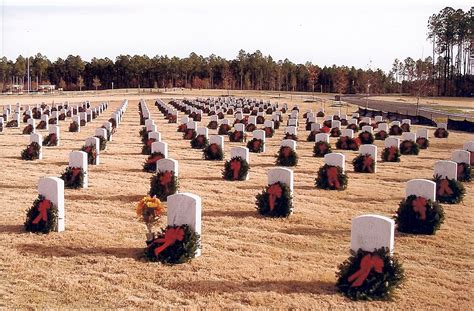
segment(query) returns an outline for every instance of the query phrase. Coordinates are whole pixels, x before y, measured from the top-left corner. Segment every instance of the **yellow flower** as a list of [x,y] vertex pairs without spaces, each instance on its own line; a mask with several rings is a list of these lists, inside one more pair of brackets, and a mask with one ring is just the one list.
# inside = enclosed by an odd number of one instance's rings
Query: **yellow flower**
[[164,214],[165,209],[164,206],[159,199],[150,197],[145,197],[137,203],[136,209],[137,217],[142,221],[146,223],[152,223],[158,221],[160,217]]

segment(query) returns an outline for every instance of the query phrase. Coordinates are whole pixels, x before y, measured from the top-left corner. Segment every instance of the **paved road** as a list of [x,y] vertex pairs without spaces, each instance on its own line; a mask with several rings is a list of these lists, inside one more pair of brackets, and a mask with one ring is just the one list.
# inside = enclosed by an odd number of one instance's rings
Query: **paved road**
[[[412,104],[390,101],[374,100],[369,98],[368,103],[368,108],[388,112],[397,112],[401,114],[406,114],[414,116],[416,115],[416,105]],[[420,105],[418,115],[420,115],[431,119],[436,118],[447,118],[448,116],[458,118],[462,118],[473,119],[473,115],[463,114],[458,114],[446,112],[447,111],[436,110],[426,105]],[[359,96],[343,96],[341,99],[351,104],[358,105],[362,107],[366,107],[367,101],[365,97]]]

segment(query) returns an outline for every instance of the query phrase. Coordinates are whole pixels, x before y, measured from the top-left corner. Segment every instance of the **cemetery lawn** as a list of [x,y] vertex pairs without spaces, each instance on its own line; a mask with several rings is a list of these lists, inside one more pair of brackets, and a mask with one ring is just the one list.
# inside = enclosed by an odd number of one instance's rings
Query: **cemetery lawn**
[[[20,152],[28,144],[28,137],[20,134],[25,124],[19,129],[7,129],[0,136],[0,207],[0,309],[46,308],[50,309],[101,308],[153,309],[164,307],[263,309],[271,308],[356,309],[427,309],[468,310],[474,303],[474,247],[474,183],[467,184],[465,201],[457,205],[443,205],[446,219],[435,236],[418,236],[396,233],[395,250],[405,269],[406,281],[396,292],[394,301],[354,302],[340,295],[335,288],[337,266],[349,257],[351,218],[370,213],[392,217],[404,195],[406,181],[415,178],[432,179],[434,163],[438,160],[450,159],[452,151],[462,148],[463,142],[473,138],[472,134],[451,131],[448,139],[435,139],[430,128],[430,147],[416,156],[402,156],[400,163],[378,163],[377,174],[354,173],[351,163],[357,152],[344,151],[349,182],[347,190],[341,192],[316,189],[314,184],[318,170],[324,159],[312,157],[314,142],[305,142],[308,132],[304,130],[303,113],[310,108],[317,110],[323,102],[303,103],[310,95],[281,94],[285,99],[277,100],[278,93],[250,92],[236,92],[240,96],[283,102],[300,105],[297,151],[300,160],[294,169],[294,214],[287,219],[268,219],[260,216],[255,207],[255,197],[267,184],[267,171],[275,166],[275,158],[284,130],[284,125],[266,142],[266,153],[250,154],[250,180],[241,182],[224,181],[221,176],[225,161],[203,161],[201,150],[191,149],[189,141],[176,132],[177,124],[168,124],[153,102],[158,95],[123,93],[108,93],[90,94],[82,100],[90,99],[93,107],[106,98],[110,100],[109,110],[75,134],[67,131],[71,119],[61,122],[61,147],[43,147],[43,161],[21,161]],[[170,266],[147,262],[143,255],[146,227],[135,219],[135,204],[148,193],[151,174],[141,171],[145,157],[141,152],[139,116],[137,107],[139,98],[145,98],[162,138],[169,146],[169,157],[178,160],[180,191],[194,193],[202,197],[202,256],[186,264]],[[124,98],[129,98],[129,107],[117,132],[100,157],[101,166],[89,166],[89,188],[80,190],[65,189],[66,232],[47,235],[26,233],[23,227],[26,211],[37,197],[37,183],[41,176],[59,176],[67,165],[69,152],[79,149],[87,138],[108,119]],[[65,97],[1,97],[0,103],[23,104],[61,102]],[[183,92],[177,90],[172,94],[167,93],[159,95],[166,103],[170,98],[216,96],[228,93],[224,90]],[[225,159],[230,159],[230,147],[246,145],[244,143],[230,143],[225,137]],[[323,98],[327,112],[334,112],[327,101]],[[375,140],[380,155],[384,143]],[[200,124],[207,125],[209,118],[206,114]],[[82,97],[76,96],[69,101],[77,103]],[[330,138],[333,149],[336,138]]]

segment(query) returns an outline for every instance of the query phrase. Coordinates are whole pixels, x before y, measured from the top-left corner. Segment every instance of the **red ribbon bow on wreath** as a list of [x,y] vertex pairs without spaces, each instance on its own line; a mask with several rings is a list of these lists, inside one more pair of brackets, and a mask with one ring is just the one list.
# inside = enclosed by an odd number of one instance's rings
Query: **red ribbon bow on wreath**
[[324,126],[319,130],[323,133],[328,133],[330,131],[329,127],[325,126]]
[[265,135],[266,137],[270,137],[272,133],[271,133],[272,131],[270,127],[267,127],[263,130],[265,130]]
[[172,173],[169,171],[165,171],[161,177],[160,175],[160,184],[165,187],[166,192],[168,192],[168,187],[172,180]]
[[151,138],[152,139],[148,139],[146,143],[147,147],[151,147],[152,143],[156,141],[155,139]]
[[34,151],[34,149],[32,145],[30,145],[32,144],[28,145],[27,150],[28,155],[31,155],[29,156],[33,155]]
[[92,147],[91,146],[87,146],[84,150],[84,152],[89,153],[92,151]]
[[202,144],[204,140],[204,136],[200,135],[196,138],[196,142],[200,145],[202,145]]
[[170,228],[165,231],[164,238],[156,239],[150,246],[154,245],[156,243],[164,243],[159,247],[157,247],[154,251],[155,255],[157,256],[163,251],[167,248],[172,245],[177,241],[182,241],[184,238],[185,233],[183,229],[179,227],[177,228]]
[[148,159],[146,163],[149,164],[153,164],[157,162],[159,160],[163,158],[163,156],[161,155],[156,155],[152,157],[153,158]]
[[284,158],[288,158],[289,157],[291,152],[291,148],[289,147],[283,147],[281,153]]
[[389,147],[387,159],[389,161],[391,161],[395,159],[396,151],[397,153],[397,148],[394,146],[390,146],[392,147]]
[[349,277],[347,281],[352,282],[351,287],[357,287],[361,286],[368,276],[373,268],[378,274],[383,272],[384,263],[382,259],[377,255],[367,254],[362,259],[360,263],[360,269]]
[[417,197],[416,199],[412,201],[413,211],[419,214],[421,220],[425,220],[426,218],[426,207],[427,201],[425,198],[421,197]]
[[191,139],[193,135],[193,130],[191,129],[189,130],[187,130],[185,135],[185,139]]
[[234,134],[234,139],[235,141],[240,140],[241,136],[241,132],[240,131],[236,131]]
[[45,222],[48,220],[47,214],[47,210],[50,209],[51,205],[51,201],[44,199],[39,204],[37,209],[39,213],[36,218],[31,222],[34,224],[38,224],[41,220]]
[[239,160],[235,159],[233,159],[232,161],[231,159],[230,167],[233,172],[233,179],[236,180],[238,179],[239,174],[241,167],[241,162]]
[[438,187],[438,191],[439,195],[443,196],[447,195],[451,195],[453,194],[453,190],[449,187],[449,181],[446,179],[442,179],[439,183]]
[[269,201],[270,211],[274,211],[273,210],[275,206],[275,202],[277,198],[281,198],[282,194],[282,189],[279,184],[274,184],[270,186],[267,192],[269,195]]
[[328,148],[327,149],[327,145],[322,142],[321,142],[318,147],[319,150],[321,154],[325,153],[326,152]]
[[259,140],[254,140],[253,143],[252,147],[254,151],[256,151],[260,149],[261,141]]
[[72,172],[70,181],[73,182],[74,182],[77,177],[81,172],[81,168],[78,168],[74,167],[71,169],[71,173]]
[[373,161],[372,157],[367,155],[367,156],[364,157],[362,170],[366,170],[371,173],[373,172],[372,167]]
[[219,151],[218,150],[217,144],[213,143],[214,144],[211,144],[209,148],[211,153],[214,154],[215,154]]
[[347,149],[347,141],[348,137],[347,136],[343,136],[340,138],[341,148],[342,149]]
[[338,171],[337,167],[329,167],[327,170],[327,174],[328,182],[329,186],[334,187],[336,188],[334,189],[338,189],[341,187],[338,176]]

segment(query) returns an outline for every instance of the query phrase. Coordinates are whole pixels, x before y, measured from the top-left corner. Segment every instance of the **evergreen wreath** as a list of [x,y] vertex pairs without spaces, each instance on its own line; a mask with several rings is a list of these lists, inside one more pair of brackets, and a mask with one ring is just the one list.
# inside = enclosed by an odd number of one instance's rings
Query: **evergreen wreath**
[[423,137],[418,137],[416,140],[416,142],[420,149],[427,149],[429,146],[429,140],[427,138]]
[[337,126],[336,128],[332,128],[330,132],[330,137],[339,137],[341,134],[341,132],[339,128]]
[[444,212],[442,207],[438,202],[414,195],[411,195],[400,202],[395,218],[397,225],[397,230],[401,232],[417,234],[425,234],[432,235],[437,231],[444,220]]
[[383,130],[381,130],[376,133],[375,134],[375,140],[384,140],[388,137],[388,133],[385,131]]
[[224,159],[224,154],[222,149],[221,146],[215,143],[213,143],[209,145],[203,150],[203,158],[206,160],[219,160],[219,161]]
[[361,131],[363,127],[366,126],[371,125],[369,123],[365,122],[361,122],[359,123],[358,124],[359,128]]
[[204,135],[197,135],[196,137],[192,139],[190,143],[192,149],[202,149],[208,146],[209,142],[208,138]]
[[347,187],[348,179],[347,175],[343,172],[341,167],[337,166],[333,166],[325,164],[319,169],[315,184],[317,188],[321,189],[332,190],[345,190]]
[[170,171],[165,171],[163,172],[159,172],[155,175],[151,177],[149,195],[153,197],[155,196],[162,202],[167,202],[167,197],[178,192],[179,188],[179,182],[174,172]]
[[3,123],[0,123],[0,132],[3,132]]
[[38,233],[42,233],[46,234],[57,229],[57,222],[58,214],[57,207],[49,200],[40,194],[34,202],[31,208],[27,212],[26,219],[24,223],[25,230],[31,232]]
[[58,145],[58,141],[57,136],[55,133],[50,133],[44,138],[43,142],[43,146],[48,146],[48,147],[52,146],[56,146]]
[[66,114],[65,113],[61,113],[58,117],[58,118],[60,121],[64,121],[66,118]]
[[191,140],[193,139],[197,136],[197,132],[193,129],[186,129],[186,130],[183,135],[183,139],[186,140]]
[[463,182],[471,182],[472,178],[472,166],[467,163],[458,163],[457,166],[457,177],[458,181]]
[[259,124],[264,124],[265,120],[266,119],[262,116],[257,116],[256,123]]
[[437,138],[447,138],[449,136],[449,132],[446,129],[442,128],[437,128],[434,133],[434,136]]
[[156,162],[161,159],[165,158],[165,157],[162,153],[158,152],[155,152],[150,155],[149,155],[147,159],[143,165],[143,171],[148,172],[152,172],[152,173],[156,172]]
[[145,144],[147,142],[148,138],[148,132],[145,127],[144,127],[140,129],[139,134],[140,135],[142,144]]
[[22,133],[25,135],[28,135],[32,133],[34,129],[33,125],[29,124],[26,126],[24,127],[26,128],[24,128]]
[[342,136],[337,140],[336,144],[336,148],[338,149],[345,150],[350,150],[355,151],[359,150],[360,144],[359,140],[357,137],[356,139],[348,137],[349,136]]
[[74,121],[70,123],[69,128],[69,132],[78,132],[79,128],[79,126],[77,122]]
[[298,162],[298,157],[296,153],[293,149],[288,146],[281,146],[278,153],[276,163],[276,165],[283,166],[296,166]]
[[332,120],[327,120],[323,122],[323,126],[326,127],[331,128],[332,126]]
[[217,129],[218,127],[218,122],[216,121],[210,121],[207,126],[210,129]]
[[403,123],[401,126],[402,131],[405,132],[410,132],[410,125],[407,123]]
[[341,119],[340,121],[342,126],[347,126],[348,124],[348,120],[346,119]]
[[41,147],[38,143],[34,142],[31,142],[21,153],[21,158],[24,160],[34,160],[39,159],[39,158]]
[[115,118],[111,118],[107,121],[111,123],[113,129],[115,129],[117,126],[117,122]]
[[275,130],[271,127],[265,127],[264,129],[265,133],[265,137],[272,138],[275,132]]
[[293,208],[292,197],[291,192],[288,186],[280,182],[275,183],[267,186],[261,193],[256,195],[256,209],[261,215],[273,217],[287,217],[292,214]]
[[361,154],[354,158],[352,162],[354,169],[355,172],[362,173],[374,173],[375,171],[375,162],[371,155],[365,154]]
[[404,141],[400,143],[400,153],[403,155],[418,155],[420,149],[417,143],[410,140],[404,140]]
[[398,258],[390,253],[389,248],[381,248],[370,252],[360,249],[356,252],[351,249],[351,256],[339,266],[339,270],[336,274],[337,278],[336,286],[341,293],[353,300],[387,300],[391,298],[394,290],[404,279],[404,270]]
[[252,140],[248,141],[247,146],[247,147],[249,150],[249,152],[258,153],[264,152],[263,151],[264,147],[264,143],[262,139],[258,139],[254,138]]
[[274,121],[274,129],[279,129],[281,121],[275,120]]
[[313,148],[313,156],[316,157],[323,157],[327,154],[330,153],[332,153],[332,149],[330,144],[328,142],[324,141],[319,141],[317,142],[316,142]]
[[285,135],[283,139],[290,139],[296,141],[298,141],[298,137],[295,134],[285,133]]
[[460,182],[453,179],[442,178],[438,175],[433,177],[436,184],[436,198],[440,203],[455,204],[462,202],[465,194],[465,188]]
[[156,139],[152,138],[151,138],[146,141],[146,142],[142,147],[142,154],[146,155],[150,155],[151,153],[151,144],[152,146],[153,142],[156,142]]
[[256,130],[256,125],[254,124],[248,124],[246,127],[246,132],[254,132],[252,131]]
[[32,117],[30,115],[24,114],[23,119],[23,123],[25,123]]
[[372,133],[365,131],[363,132],[361,132],[358,137],[359,137],[361,144],[373,144],[374,140],[374,137]]
[[88,164],[93,165],[96,163],[97,153],[95,146],[91,145],[88,146],[84,145],[81,149],[81,151],[83,151],[87,153],[88,157]]
[[[36,127],[36,129],[46,129],[47,123],[43,120],[41,120]],[[7,126],[8,128],[8,123]]]
[[247,161],[240,157],[235,157],[230,160],[225,162],[223,173],[223,179],[233,181],[238,180],[245,180],[247,177],[249,169],[249,165]]
[[184,133],[187,129],[187,124],[180,124],[177,129],[177,132],[181,132]]
[[147,243],[148,245],[145,251],[146,257],[151,261],[171,265],[184,263],[189,261],[195,257],[196,253],[200,247],[200,235],[193,230],[187,225],[183,225],[179,226],[168,226],[159,234],[157,238]]
[[8,122],[7,122],[6,126],[7,128],[18,127],[19,125],[18,126],[18,121],[16,120],[12,120]]
[[241,131],[234,131],[229,133],[229,138],[230,142],[243,142],[245,137],[244,138],[244,133]]
[[352,129],[354,132],[355,133],[359,131],[359,129],[357,125],[355,124],[350,124],[345,128],[350,129]]
[[389,130],[389,135],[392,136],[398,136],[402,135],[403,131],[401,127],[395,124],[396,125],[392,125]]
[[326,114],[322,111],[320,111],[317,113],[317,117],[324,117],[325,115]]
[[80,122],[80,126],[82,127],[86,126],[86,120],[81,119]]
[[218,135],[228,135],[230,130],[231,130],[231,126],[227,124],[221,124],[219,127],[218,131]]
[[57,124],[57,119],[55,118],[51,118],[48,120],[48,124],[53,125]]
[[400,158],[401,154],[398,147],[392,146],[390,147],[384,148],[381,155],[382,161],[387,162],[400,162]]
[[93,136],[99,139],[99,147],[100,151],[102,151],[106,149],[107,143],[107,139],[102,136],[96,135],[98,136]]
[[79,167],[67,167],[60,177],[63,181],[64,179],[64,184],[65,188],[69,188],[73,189],[82,188],[84,183],[84,181],[85,173],[83,169]]
[[308,142],[314,142],[315,140],[315,136],[320,133],[319,129],[318,131],[311,131],[308,136],[307,139]]
[[314,125],[314,122],[310,122],[306,121],[305,129],[306,131],[310,131],[312,126],[313,123]]

